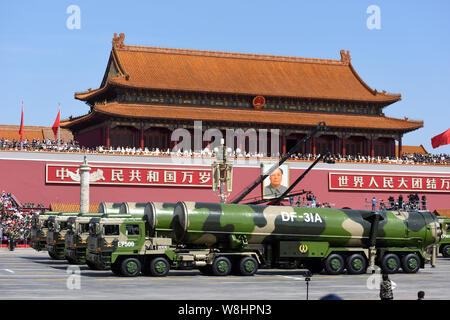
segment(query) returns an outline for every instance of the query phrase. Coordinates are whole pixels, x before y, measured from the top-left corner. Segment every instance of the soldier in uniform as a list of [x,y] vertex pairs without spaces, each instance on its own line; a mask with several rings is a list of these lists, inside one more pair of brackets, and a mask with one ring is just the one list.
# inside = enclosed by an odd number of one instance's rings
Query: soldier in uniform
[[389,278],[388,274],[383,274],[382,277],[382,281],[380,284],[380,296],[381,300],[391,300],[393,299],[392,284]]
[[12,251],[15,249],[16,243],[16,239],[18,239],[18,235],[16,231],[12,230],[10,232],[10,241],[9,246],[10,246],[9,250]]

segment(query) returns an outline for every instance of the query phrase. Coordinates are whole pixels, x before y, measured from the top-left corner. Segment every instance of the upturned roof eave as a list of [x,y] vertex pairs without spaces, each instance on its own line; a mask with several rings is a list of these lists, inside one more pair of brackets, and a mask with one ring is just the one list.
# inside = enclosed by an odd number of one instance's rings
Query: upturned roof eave
[[[351,129],[349,128],[374,130],[385,130],[396,131],[401,133],[405,133],[416,130],[423,127],[423,121],[407,120],[382,116],[358,115],[345,114],[347,115],[328,114],[316,113],[317,121],[323,121],[323,116],[342,117],[346,117],[348,121],[353,117],[355,117],[355,125],[347,126],[336,124],[327,124],[330,128]],[[195,117],[189,116],[181,118],[167,116],[167,114],[173,114],[167,110],[166,116],[143,115],[136,112],[132,112],[129,114],[120,113],[110,108],[108,110],[108,106],[117,107],[127,107],[127,104],[120,104],[115,102],[107,105],[102,104],[98,104],[94,106],[93,112],[104,114],[110,116],[128,118],[132,117],[140,119],[167,119],[192,121]],[[258,121],[258,114],[263,115],[285,116],[290,114],[293,116],[299,116],[299,113],[284,111],[260,110],[247,110],[251,112],[252,123],[263,125],[267,125],[268,121]],[[392,122],[392,127],[377,127],[357,126],[358,122],[356,117],[364,117],[365,120],[372,121],[371,118],[382,119]],[[228,120],[214,119],[205,116],[207,114],[208,108],[201,106],[197,106],[195,111],[200,108],[202,109],[200,114],[204,115],[197,120],[213,122],[227,122],[232,121],[235,123],[248,123],[250,120],[243,121],[235,119]],[[165,106],[155,105],[154,107],[167,109],[168,108],[172,108],[175,113],[183,108],[190,108],[185,106]],[[311,126],[314,124],[307,124],[287,122],[286,123],[280,122],[279,125],[284,126],[290,126],[294,125],[303,126]],[[209,108],[211,112],[223,112],[227,111],[220,108]],[[138,107],[139,105],[130,104],[132,109]],[[407,124],[407,127],[401,127],[400,124]],[[395,127],[395,123],[399,123],[399,127]]]

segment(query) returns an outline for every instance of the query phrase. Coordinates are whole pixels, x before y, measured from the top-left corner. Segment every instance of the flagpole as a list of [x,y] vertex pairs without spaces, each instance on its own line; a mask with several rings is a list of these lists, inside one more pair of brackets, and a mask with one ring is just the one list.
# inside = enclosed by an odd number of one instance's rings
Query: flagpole
[[[58,143],[58,149],[59,151],[60,143],[60,126],[58,122],[58,139],[57,137]],[[60,111],[60,104],[62,103],[59,103],[59,113]]]
[[22,99],[22,109],[21,120],[20,137],[20,147],[22,151],[23,149],[23,114],[24,102]]

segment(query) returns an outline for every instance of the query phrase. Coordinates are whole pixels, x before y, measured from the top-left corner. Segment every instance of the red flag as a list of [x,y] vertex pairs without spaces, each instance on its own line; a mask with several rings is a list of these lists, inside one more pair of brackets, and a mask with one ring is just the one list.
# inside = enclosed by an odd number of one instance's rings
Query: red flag
[[23,104],[22,107],[21,122],[19,133],[20,137],[20,141],[23,142]]
[[431,139],[431,143],[433,148],[436,148],[442,145],[445,145],[450,144],[450,129],[449,129],[444,132],[436,136]]
[[59,109],[57,117],[52,127],[52,129],[54,133],[55,136],[55,140],[57,140],[57,137],[58,129],[60,125],[60,111]]

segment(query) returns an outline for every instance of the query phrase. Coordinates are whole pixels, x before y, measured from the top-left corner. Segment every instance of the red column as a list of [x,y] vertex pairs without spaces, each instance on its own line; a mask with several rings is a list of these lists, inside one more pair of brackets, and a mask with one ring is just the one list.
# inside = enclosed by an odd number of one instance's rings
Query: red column
[[177,149],[178,141],[174,140],[176,141],[173,141],[173,148],[171,148],[175,151],[177,151]]
[[106,125],[106,148],[109,149],[110,147],[110,125],[108,122]]
[[166,148],[169,149],[170,147],[170,135],[169,133],[166,137]]
[[375,153],[374,152],[374,139],[372,134],[370,142],[371,146],[371,150],[370,153],[371,157],[374,157]]
[[346,149],[345,144],[346,146],[345,136],[342,136],[342,152],[341,150],[342,156],[346,156]]
[[390,156],[395,157],[396,155],[396,144],[395,139],[392,139],[390,142]]
[[312,154],[315,155],[316,153],[316,137],[314,137],[316,136],[312,137]]
[[398,157],[401,158],[402,156],[402,138],[400,135],[399,139],[398,152]]
[[143,151],[144,147],[144,127],[143,123],[141,123],[140,132],[140,147]]

